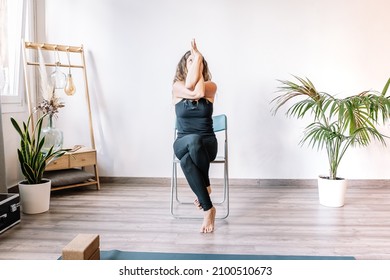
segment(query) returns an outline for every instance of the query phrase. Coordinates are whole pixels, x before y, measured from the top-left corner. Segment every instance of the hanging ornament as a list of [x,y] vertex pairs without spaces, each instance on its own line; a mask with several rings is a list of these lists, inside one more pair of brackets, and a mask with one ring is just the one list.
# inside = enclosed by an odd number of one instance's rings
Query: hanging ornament
[[71,67],[69,51],[67,51],[67,53],[69,68],[68,73],[66,79],[66,85],[64,89],[65,93],[69,96],[73,96],[76,91],[76,88],[74,83],[73,80],[71,72]]
[[56,63],[55,70],[56,71],[52,72],[51,77],[52,85],[53,85],[55,89],[61,89],[65,88],[66,82],[66,74],[65,74],[59,69],[61,65],[61,64],[58,53],[57,51],[57,59],[58,59]]
[[76,89],[73,81],[72,74],[70,73],[68,73],[66,81],[66,85],[64,89],[65,93],[70,96],[74,95],[74,94],[76,91]]

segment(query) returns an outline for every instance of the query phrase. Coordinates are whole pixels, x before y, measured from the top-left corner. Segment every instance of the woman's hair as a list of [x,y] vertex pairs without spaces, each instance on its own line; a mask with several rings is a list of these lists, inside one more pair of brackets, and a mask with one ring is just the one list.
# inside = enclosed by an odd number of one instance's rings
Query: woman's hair
[[[191,51],[187,51],[180,60],[177,66],[176,71],[176,72],[173,83],[174,82],[179,81],[184,81],[186,78],[188,71],[186,64],[188,58],[191,54]],[[205,59],[203,57],[203,70],[202,74],[205,81],[210,81],[212,76],[209,70],[208,65]]]

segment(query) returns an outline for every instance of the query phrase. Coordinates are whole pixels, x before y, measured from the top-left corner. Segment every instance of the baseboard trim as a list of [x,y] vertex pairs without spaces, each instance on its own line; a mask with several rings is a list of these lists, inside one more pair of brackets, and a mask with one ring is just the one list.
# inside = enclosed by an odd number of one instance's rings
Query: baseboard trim
[[100,183],[103,184],[155,184],[164,184],[162,185],[170,184],[170,178],[164,177],[121,177],[101,176],[103,177],[99,177]]
[[[268,186],[281,187],[297,186],[306,187],[317,187],[317,179],[248,179],[234,178],[229,180],[230,185],[244,185],[249,186],[270,187]],[[150,184],[157,185],[155,184],[167,185],[171,185],[171,178],[165,177],[112,177],[109,176],[105,177],[100,177],[100,182],[108,184]],[[390,187],[390,179],[348,179],[348,186],[353,187],[358,187],[362,188],[367,187]],[[223,184],[223,179],[219,178],[212,178],[211,181],[212,184]],[[178,184],[186,184],[186,178],[178,178]]]
[[[252,179],[234,178],[229,180],[229,184],[232,186],[237,185],[267,187],[317,187],[317,179]],[[162,185],[166,186],[171,184],[171,178],[165,177],[124,177],[104,176],[99,178],[101,184],[126,184],[149,185]],[[381,187],[390,187],[390,179],[348,179],[348,187],[362,188]],[[211,178],[211,184],[223,184],[223,179],[219,178]],[[17,185],[8,189],[8,193],[18,193],[18,186]],[[187,183],[185,178],[178,178],[178,184],[185,184]]]

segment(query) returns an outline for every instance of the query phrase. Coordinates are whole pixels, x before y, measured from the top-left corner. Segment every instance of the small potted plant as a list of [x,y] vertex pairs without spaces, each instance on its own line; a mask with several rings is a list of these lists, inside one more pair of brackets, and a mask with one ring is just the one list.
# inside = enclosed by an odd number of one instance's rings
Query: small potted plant
[[22,211],[27,214],[33,214],[42,213],[48,211],[50,206],[51,181],[43,178],[43,174],[47,165],[53,160],[61,156],[68,150],[66,149],[62,149],[55,151],[52,146],[48,151],[44,153],[43,149],[45,138],[41,133],[42,131],[42,122],[46,115],[42,115],[35,124],[31,125],[32,116],[30,115],[26,124],[24,121],[21,127],[14,118],[10,118],[13,125],[20,137],[20,146],[18,150],[18,158],[23,176],[25,177],[23,181],[19,182],[19,189],[22,207]]
[[385,146],[385,137],[377,128],[378,123],[384,123],[389,119],[390,113],[390,100],[386,95],[390,82],[390,78],[387,82],[382,92],[371,91],[364,91],[358,94],[343,98],[337,98],[327,93],[318,91],[310,80],[294,76],[298,82],[279,80],[281,84],[279,88],[280,95],[273,99],[271,103],[274,103],[273,113],[275,114],[279,109],[290,101],[295,101],[287,110],[286,115],[299,119],[311,115],[312,121],[305,127],[301,143],[307,143],[313,148],[321,149],[325,148],[327,153],[329,168],[329,174],[325,176],[319,176],[318,180],[319,196],[320,204],[332,207],[340,207],[344,205],[344,198],[347,186],[346,180],[337,176],[338,168],[345,154],[349,147],[360,146],[362,147],[367,146],[375,139]]

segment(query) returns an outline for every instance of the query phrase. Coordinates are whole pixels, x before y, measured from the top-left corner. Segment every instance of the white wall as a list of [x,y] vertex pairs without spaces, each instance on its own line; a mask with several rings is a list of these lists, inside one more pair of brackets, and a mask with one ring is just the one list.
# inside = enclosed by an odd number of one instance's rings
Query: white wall
[[[277,79],[290,79],[292,74],[309,77],[320,90],[332,93],[351,94],[371,88],[381,90],[389,77],[390,54],[389,50],[390,2],[386,0],[325,0],[321,1],[299,0],[200,0],[196,1],[174,0],[161,1],[157,0],[69,0],[65,1],[45,0],[45,13],[46,31],[40,36],[50,43],[84,45],[87,50],[87,63],[101,176],[149,177],[169,177],[171,173],[172,141],[174,109],[171,103],[171,84],[177,62],[184,52],[189,49],[191,39],[196,38],[200,49],[209,63],[214,79],[219,88],[214,113],[226,113],[229,118],[230,164],[230,177],[238,178],[314,178],[317,174],[328,172],[324,154],[297,145],[306,122],[286,119],[284,115],[271,116],[269,101],[276,96]],[[340,175],[362,179],[390,177],[387,166],[390,162],[389,150],[375,144],[368,149],[350,150],[340,170]],[[77,141],[84,130],[70,131],[76,120],[67,125],[60,113],[59,125],[63,128],[68,141]],[[81,109],[76,109],[72,115],[78,115]],[[73,103],[68,98],[68,107]]]
[[1,178],[0,180],[5,180],[5,184],[7,188],[15,186],[21,180],[22,176],[19,163],[17,156],[17,150],[19,147],[20,139],[17,133],[13,127],[9,117],[14,117],[17,121],[21,123],[28,118],[28,114],[26,109],[26,112],[18,112],[2,113],[2,127],[3,135],[0,135],[0,137],[3,137],[4,147],[4,154],[3,154],[5,161],[5,178]]

